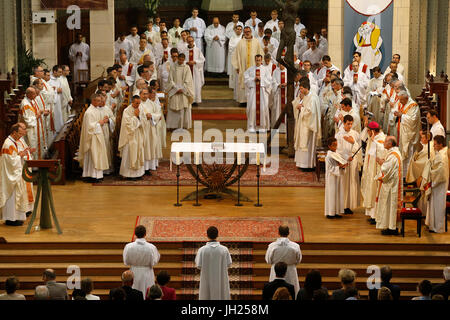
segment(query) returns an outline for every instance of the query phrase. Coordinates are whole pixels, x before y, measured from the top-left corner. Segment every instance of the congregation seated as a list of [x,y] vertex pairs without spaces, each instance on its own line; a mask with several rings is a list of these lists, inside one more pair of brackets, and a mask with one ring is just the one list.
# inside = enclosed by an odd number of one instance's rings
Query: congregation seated
[[444,283],[435,285],[432,290],[431,295],[433,297],[436,295],[442,295],[444,300],[448,300],[448,299],[450,295],[450,266],[449,268],[448,266],[444,268],[443,273]]
[[125,301],[127,297],[127,295],[125,291],[122,287],[118,287],[120,288],[115,288],[110,290],[109,297],[110,300],[113,301]]
[[44,285],[40,285],[35,288],[34,299],[35,300],[49,300],[50,298],[50,293],[48,287]]
[[56,275],[54,270],[52,269],[46,269],[43,274],[43,280],[49,291],[49,299],[52,300],[68,300],[68,296],[66,284],[56,282]]
[[348,299],[346,290],[350,289],[355,287],[355,281],[356,275],[354,271],[349,269],[341,269],[338,274],[338,276],[340,280],[342,285],[341,289],[334,290],[332,294],[332,300],[344,300]]
[[272,300],[293,300],[291,294],[287,288],[285,287],[279,287],[275,292],[272,298]]
[[[158,273],[158,274],[156,278],[156,281],[162,291],[162,300],[176,300],[176,292],[174,288],[171,288],[166,286],[169,282],[171,277],[170,276],[167,271],[163,270]],[[150,287],[147,290],[146,298],[147,296],[148,298]]]
[[6,293],[2,294],[0,294],[0,300],[25,300],[25,296],[21,294],[16,293],[16,291],[20,288],[20,284],[19,279],[13,276],[6,279],[5,283],[5,287]]
[[359,293],[356,287],[349,287],[344,290],[345,295],[345,300],[359,300]]
[[431,296],[432,286],[431,282],[428,280],[422,280],[418,285],[417,290],[420,294],[421,295],[413,298],[411,299],[413,300],[431,300]]
[[383,286],[378,290],[377,299],[379,301],[392,301],[393,299],[392,293],[390,289],[388,288]]
[[324,299],[323,294],[325,291],[327,296],[326,301],[328,298],[328,290],[322,286],[322,278],[320,272],[317,270],[310,270],[306,276],[305,279],[304,287],[298,292],[296,300],[299,301],[309,301],[314,300],[315,295],[317,299]]
[[82,300],[87,300],[86,295],[86,294],[83,290],[79,289],[74,289],[72,293],[72,300],[79,300],[84,301]]
[[[379,286],[384,287],[389,289],[392,296],[393,300],[398,301],[400,297],[400,293],[401,291],[399,286],[390,283],[390,281],[392,277],[392,269],[388,266],[383,266],[380,270],[381,284]],[[369,290],[369,299],[372,300],[377,300],[378,298],[378,291],[380,291],[376,288],[374,288]]]
[[[110,300],[118,300],[137,301],[141,301],[143,300],[143,296],[141,291],[132,288],[133,284],[134,278],[133,272],[130,270],[126,270],[128,271],[123,272],[121,277],[122,281],[122,285],[120,288],[116,288],[111,290],[109,296],[110,296]],[[124,299],[121,299],[121,292],[118,292],[118,289],[122,289],[125,294],[125,295]]]
[[94,288],[93,282],[90,278],[86,278],[81,281],[81,290],[85,295],[86,300],[100,300],[100,297],[96,295],[91,294]]
[[287,268],[287,263],[283,262],[276,263],[274,268],[275,270],[276,278],[272,281],[264,285],[263,292],[263,300],[270,300],[273,298],[274,294],[277,289],[282,287],[287,288],[293,299],[295,296],[295,291],[293,285],[286,282],[284,278],[286,274]]
[[163,293],[159,285],[156,284],[148,288],[148,295],[146,296],[146,300],[162,300],[163,294]]

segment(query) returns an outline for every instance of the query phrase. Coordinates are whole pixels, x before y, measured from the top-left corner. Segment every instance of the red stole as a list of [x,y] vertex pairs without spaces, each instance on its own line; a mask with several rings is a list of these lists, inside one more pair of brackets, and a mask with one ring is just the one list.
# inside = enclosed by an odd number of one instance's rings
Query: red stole
[[276,65],[274,64],[272,64],[272,76],[273,74],[273,73],[276,69]]
[[[281,86],[281,110],[285,110],[284,109],[286,105],[286,87]],[[282,84],[286,84],[286,72],[283,72],[283,70],[281,70],[280,77],[281,81],[279,82]],[[285,123],[285,119],[283,118],[282,122]]]
[[[189,49],[189,62],[193,62],[194,60],[194,49],[192,48],[193,49]],[[191,70],[192,76],[193,74],[193,65],[189,65],[189,66]]]
[[127,72],[127,76],[131,76],[131,73],[133,68],[133,64],[129,63],[128,69]]
[[368,66],[365,64],[364,64],[362,69],[363,73],[366,73]]
[[[261,88],[260,81],[256,81],[256,126],[260,126],[260,112],[261,92]],[[260,69],[256,69],[255,72],[255,77],[260,77]]]

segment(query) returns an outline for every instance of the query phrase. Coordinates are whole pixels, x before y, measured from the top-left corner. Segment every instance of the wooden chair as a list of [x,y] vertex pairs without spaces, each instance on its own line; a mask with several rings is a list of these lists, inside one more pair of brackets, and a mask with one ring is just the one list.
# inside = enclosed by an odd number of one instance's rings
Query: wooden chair
[[[422,221],[425,217],[422,214],[421,209],[417,207],[418,202],[421,196],[421,192],[419,188],[409,187],[412,185],[405,185],[403,193],[404,195],[403,207],[400,213],[401,223],[402,224],[401,229],[401,233],[404,238],[405,224],[405,220],[415,220],[417,224],[417,233],[421,238]],[[407,203],[411,205],[411,207],[406,207]]]

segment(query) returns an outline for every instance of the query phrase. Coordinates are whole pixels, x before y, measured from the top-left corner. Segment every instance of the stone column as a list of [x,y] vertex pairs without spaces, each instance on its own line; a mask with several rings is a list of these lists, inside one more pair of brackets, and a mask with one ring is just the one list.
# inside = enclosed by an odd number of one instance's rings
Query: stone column
[[114,64],[114,18],[114,0],[108,0],[108,10],[90,10],[90,71],[91,81],[99,77],[104,73],[106,77],[106,68]]
[[[45,59],[45,63],[47,64],[48,68],[51,68],[58,63],[57,56],[58,58],[57,37],[57,24],[56,23],[52,24],[33,24],[32,30],[32,34],[33,54],[35,58]],[[32,11],[42,11],[41,6],[41,0],[32,0]],[[54,11],[56,18],[56,10],[52,10]]]
[[210,11],[233,11],[242,10],[243,8],[242,0],[225,0],[227,1],[219,0],[203,0],[202,3],[201,7],[203,10]]
[[4,0],[0,2],[0,27],[2,31],[0,33],[0,69],[2,76],[6,76],[6,73],[11,71],[14,67],[17,73],[17,40],[16,17],[16,7],[15,0]]
[[328,3],[328,51],[333,63],[340,69],[343,77],[344,55],[344,46],[343,48],[344,40],[344,0],[329,0]]

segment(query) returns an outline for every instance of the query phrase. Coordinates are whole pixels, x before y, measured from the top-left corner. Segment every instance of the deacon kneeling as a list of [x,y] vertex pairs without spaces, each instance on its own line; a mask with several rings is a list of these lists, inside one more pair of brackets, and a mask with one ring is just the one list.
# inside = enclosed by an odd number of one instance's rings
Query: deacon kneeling
[[445,232],[446,200],[449,177],[448,157],[445,137],[438,135],[433,138],[435,154],[434,158],[428,160],[423,173],[421,189],[425,191],[425,195],[428,199],[425,224],[429,227],[429,232],[434,233],[441,233]]
[[145,173],[144,162],[144,140],[145,138],[143,122],[146,116],[140,107],[141,101],[140,96],[132,96],[132,104],[125,109],[123,113],[118,148],[122,159],[119,173],[124,177],[134,179],[142,177]]
[[26,130],[23,124],[17,123],[12,126],[11,133],[6,139],[2,147],[0,161],[0,206],[2,214],[2,218],[7,226],[21,226],[26,219],[26,212],[29,211],[29,204],[26,184],[22,177],[22,158],[27,156],[28,152],[34,153],[36,151],[30,148],[19,151],[20,138],[26,135]]
[[392,136],[389,136],[385,139],[384,146],[387,151],[385,159],[377,158],[377,163],[382,166],[380,172],[376,177],[380,184],[376,204],[376,210],[375,217],[377,229],[382,229],[381,234],[384,235],[398,235],[397,221],[399,213],[402,207],[403,192],[402,165],[402,159],[399,148],[397,146],[396,138]]

